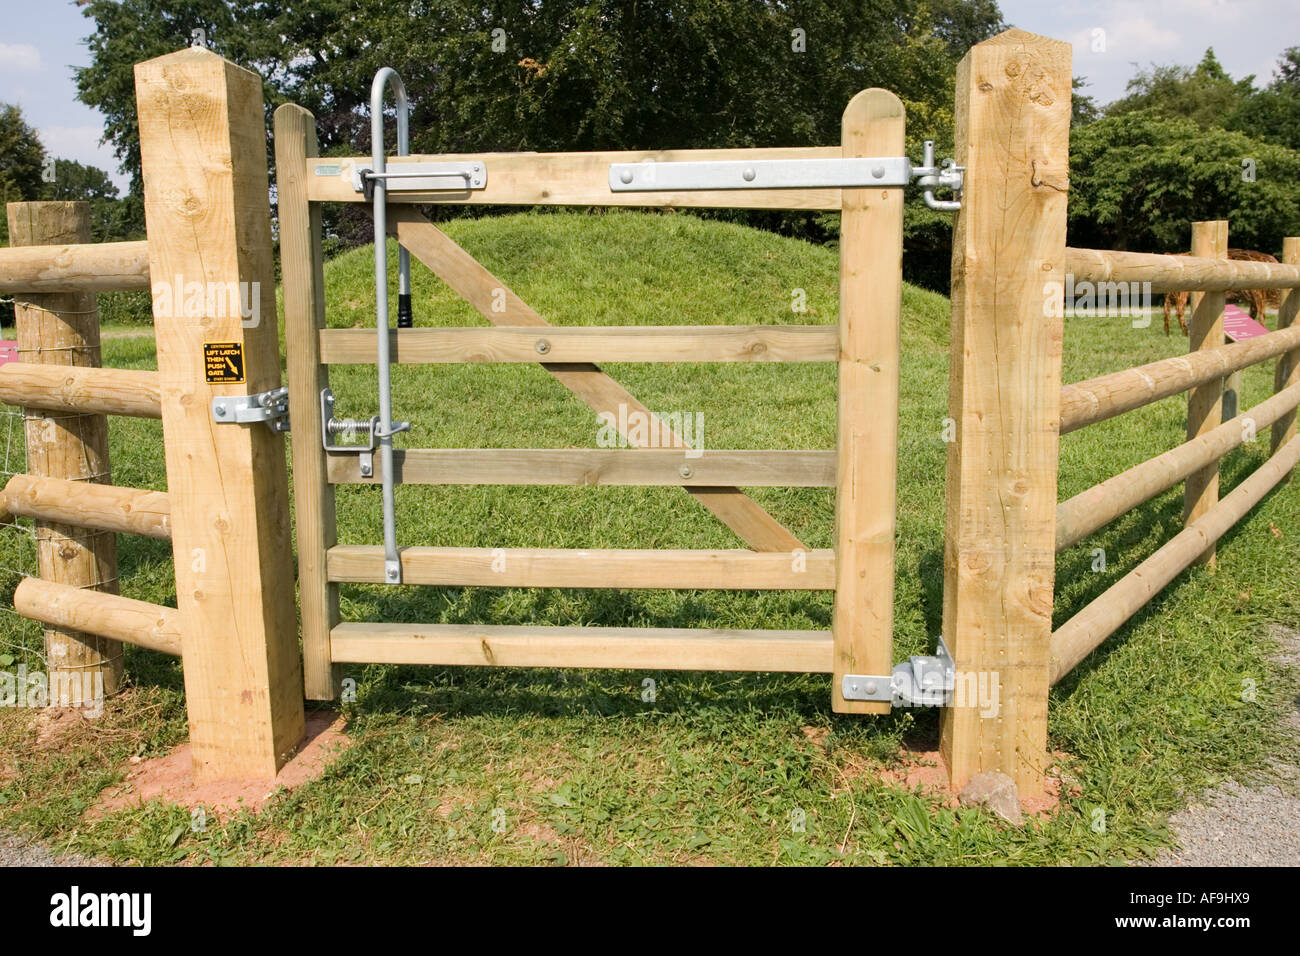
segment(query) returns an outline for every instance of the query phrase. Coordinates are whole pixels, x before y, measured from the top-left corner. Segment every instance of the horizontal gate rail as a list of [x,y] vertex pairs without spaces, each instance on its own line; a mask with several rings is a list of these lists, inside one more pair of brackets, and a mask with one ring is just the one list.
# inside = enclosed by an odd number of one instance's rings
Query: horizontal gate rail
[[[621,206],[648,207],[713,207],[839,211],[841,204],[840,188],[810,188],[743,191],[725,190],[636,193],[611,192],[609,181],[609,166],[617,163],[725,161],[841,158],[841,147],[810,147],[551,153],[502,153],[393,156],[388,159],[389,171],[400,171],[402,164],[482,162],[488,169],[485,188],[392,193],[389,203]],[[307,198],[313,202],[364,202],[368,198],[355,188],[354,170],[372,165],[370,157],[307,159]]]
[[[659,486],[830,487],[835,485],[836,452],[828,451],[780,450],[709,450],[696,453],[678,449],[395,449],[394,466],[399,484],[474,485],[495,484],[518,485],[620,485]],[[382,464],[376,458],[371,474],[363,476],[359,455],[333,452],[327,456],[327,479],[334,484],[376,484],[382,477]]]
[[[393,330],[390,334],[392,360],[397,363],[412,364],[460,363],[719,362],[828,362],[838,360],[838,330],[836,326],[670,326],[548,327],[541,331],[536,326],[427,328]],[[326,329],[320,332],[321,360],[327,364],[374,364],[377,350],[373,329]]]
[[[788,553],[734,550],[549,549],[410,547],[402,549],[403,583],[415,585],[578,588],[753,589],[830,590],[834,588],[834,551],[827,549]],[[330,582],[385,583],[383,547],[359,545],[336,545],[326,552],[326,568]]]
[[369,663],[674,670],[711,670],[826,673],[832,671],[832,639],[829,631],[801,630],[755,630],[447,625],[398,623],[344,623],[331,629],[332,660],[339,663]]

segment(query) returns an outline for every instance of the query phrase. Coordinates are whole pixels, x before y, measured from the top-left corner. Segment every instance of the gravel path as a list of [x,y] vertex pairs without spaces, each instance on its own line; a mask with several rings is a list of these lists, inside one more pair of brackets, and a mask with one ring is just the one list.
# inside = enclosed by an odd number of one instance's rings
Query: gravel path
[[[1300,866],[1300,768],[1292,764],[1279,763],[1274,765],[1279,782],[1251,788],[1232,780],[1211,791],[1198,801],[1171,818],[1171,826],[1181,848],[1176,851],[1165,851],[1152,863],[1156,866]],[[1270,635],[1282,645],[1283,651],[1274,659],[1300,669],[1300,630],[1276,626],[1270,629]],[[1300,696],[1299,692],[1292,698],[1296,709],[1287,722],[1300,735]]]
[[11,834],[0,834],[0,867],[47,867],[70,866],[107,866],[104,862],[74,855],[63,855],[55,854],[43,845]]

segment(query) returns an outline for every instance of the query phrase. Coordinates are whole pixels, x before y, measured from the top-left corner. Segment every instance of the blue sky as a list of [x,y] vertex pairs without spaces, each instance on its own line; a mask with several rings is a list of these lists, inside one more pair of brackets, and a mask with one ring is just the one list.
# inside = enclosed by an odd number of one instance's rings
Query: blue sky
[[[1295,0],[1001,0],[1005,19],[1018,27],[1074,43],[1074,72],[1090,79],[1089,92],[1103,102],[1119,97],[1136,64],[1167,63],[1194,64],[1210,45],[1233,77],[1254,73],[1262,82],[1270,77],[1276,56],[1288,45],[1300,45],[1300,3]],[[107,169],[121,187],[126,183],[109,148],[99,145],[103,117],[76,101],[71,68],[89,62],[84,39],[91,27],[71,0],[0,0],[0,101],[19,104],[51,153]]]

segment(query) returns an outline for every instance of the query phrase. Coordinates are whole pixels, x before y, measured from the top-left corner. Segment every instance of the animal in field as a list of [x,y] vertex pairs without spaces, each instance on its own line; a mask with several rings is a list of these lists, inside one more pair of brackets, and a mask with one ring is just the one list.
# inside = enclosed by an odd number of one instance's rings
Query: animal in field
[[[1184,315],[1188,304],[1189,294],[1186,290],[1166,294],[1164,300],[1164,328],[1166,335],[1170,334],[1170,312],[1175,311],[1179,326],[1184,335],[1188,334],[1188,328]],[[1229,298],[1240,297],[1249,302],[1251,317],[1262,321],[1267,305],[1277,302],[1275,290],[1240,290],[1227,293]],[[1276,258],[1270,254],[1253,250],[1228,249],[1228,259],[1236,261],[1279,262]],[[1188,255],[1188,253],[1173,253],[1177,255]]]

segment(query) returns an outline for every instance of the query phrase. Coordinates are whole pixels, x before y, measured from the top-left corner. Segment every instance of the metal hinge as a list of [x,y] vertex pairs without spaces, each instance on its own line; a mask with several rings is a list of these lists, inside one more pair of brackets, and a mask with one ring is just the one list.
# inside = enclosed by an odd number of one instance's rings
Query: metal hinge
[[950,705],[955,687],[955,666],[941,635],[935,655],[916,655],[894,667],[891,675],[844,675],[841,694],[845,700],[874,701],[887,701],[898,707],[932,706],[939,707]]
[[375,180],[383,178],[387,192],[425,192],[479,190],[486,188],[487,173],[484,162],[399,163],[388,166],[383,173],[376,173],[371,165],[355,167],[353,171],[353,183],[355,191],[364,193],[367,199],[371,197]]
[[288,392],[287,386],[253,394],[213,397],[211,405],[212,420],[217,423],[241,423],[263,422],[274,432],[281,433],[290,431]]
[[[960,195],[964,180],[964,169],[948,159],[940,166],[935,166],[933,141],[925,141],[922,165],[914,166],[907,157],[832,158],[777,160],[614,163],[610,166],[608,180],[612,192],[823,188],[847,188],[905,186],[913,182],[922,187],[926,204],[934,209],[952,211],[960,208]],[[934,189],[952,189],[954,200],[939,200],[934,197]]]

